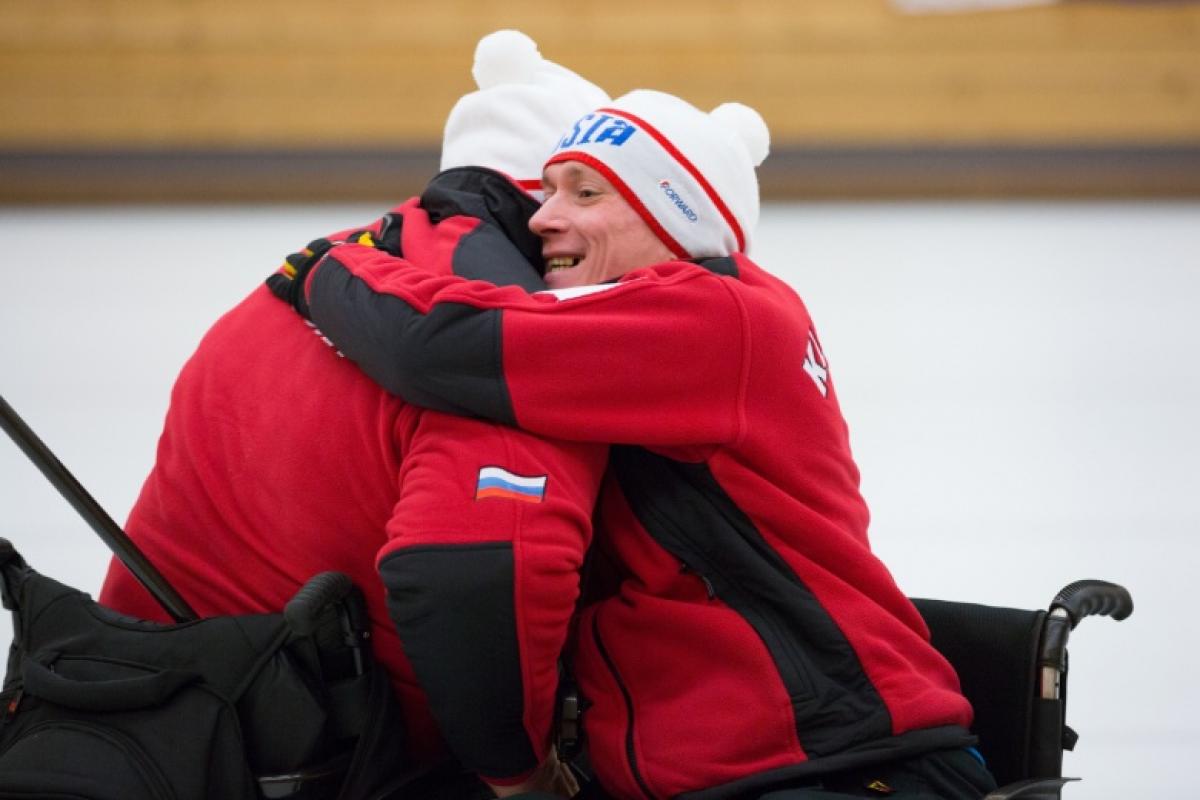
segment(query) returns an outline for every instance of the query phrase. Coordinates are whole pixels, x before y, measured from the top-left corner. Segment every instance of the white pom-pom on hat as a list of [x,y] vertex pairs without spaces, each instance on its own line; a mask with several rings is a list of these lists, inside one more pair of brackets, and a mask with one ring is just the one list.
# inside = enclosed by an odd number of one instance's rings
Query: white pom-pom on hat
[[471,166],[493,169],[512,178],[533,195],[538,196],[543,162],[563,133],[581,116],[610,102],[607,93],[574,72],[542,57],[534,40],[517,30],[499,30],[482,37],[477,44],[471,72],[479,89],[462,96],[448,115],[444,130],[441,169]]
[[531,83],[543,60],[536,43],[524,33],[514,30],[500,30],[482,37],[476,47],[472,73],[478,87],[484,90],[507,84]]
[[752,162],[755,167],[761,165],[770,151],[770,137],[769,130],[764,120],[756,110],[741,103],[729,102],[716,107],[709,113],[710,117],[724,128],[734,133],[745,146]]

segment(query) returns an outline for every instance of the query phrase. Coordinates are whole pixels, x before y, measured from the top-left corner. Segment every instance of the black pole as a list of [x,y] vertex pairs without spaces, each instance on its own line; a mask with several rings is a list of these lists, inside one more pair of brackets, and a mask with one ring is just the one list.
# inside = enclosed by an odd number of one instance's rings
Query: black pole
[[98,535],[115,555],[176,622],[194,621],[200,617],[173,588],[115,522],[62,464],[8,403],[0,395],[0,425],[25,454]]

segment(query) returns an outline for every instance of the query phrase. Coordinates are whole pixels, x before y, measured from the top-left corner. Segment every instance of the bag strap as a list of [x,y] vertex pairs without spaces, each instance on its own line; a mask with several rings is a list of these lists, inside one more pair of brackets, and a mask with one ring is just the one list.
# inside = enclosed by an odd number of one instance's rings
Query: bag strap
[[25,694],[35,696],[54,704],[80,710],[99,712],[132,710],[160,705],[185,686],[200,679],[196,673],[170,669],[129,678],[93,681],[80,681],[65,677],[26,655],[21,663]]
[[26,563],[9,540],[0,537],[0,599],[5,609],[11,610],[15,613],[19,610],[17,606],[17,597],[18,585],[27,568]]

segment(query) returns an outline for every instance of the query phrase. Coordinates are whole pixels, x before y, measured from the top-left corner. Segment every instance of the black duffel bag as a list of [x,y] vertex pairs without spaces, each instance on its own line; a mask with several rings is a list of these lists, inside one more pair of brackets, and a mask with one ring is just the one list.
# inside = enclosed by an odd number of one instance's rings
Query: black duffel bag
[[7,540],[0,539],[0,594],[14,618],[14,636],[0,700],[0,799],[81,798],[88,800],[258,800],[272,797],[293,800],[370,800],[391,796],[406,780],[403,737],[398,708],[386,672],[372,660],[368,645],[369,626],[360,592],[340,573],[320,574],[300,590],[282,613],[219,617],[176,624],[161,624],[124,617],[28,567]]

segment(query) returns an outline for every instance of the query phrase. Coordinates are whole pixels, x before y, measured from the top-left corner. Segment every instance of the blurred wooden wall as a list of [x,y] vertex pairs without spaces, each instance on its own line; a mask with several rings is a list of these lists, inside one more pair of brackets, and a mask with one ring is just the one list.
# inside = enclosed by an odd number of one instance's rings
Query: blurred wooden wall
[[577,0],[572,3],[465,0],[422,2],[271,0],[0,0],[0,200],[209,199],[389,199],[416,188],[435,168],[442,122],[457,97],[473,88],[469,70],[475,43],[483,33],[506,26],[523,30],[538,40],[543,54],[589,77],[615,95],[640,86],[672,91],[704,107],[735,98],[759,108],[773,131],[773,153],[761,170],[764,189],[774,196],[839,197],[958,195],[1200,195],[1200,4],[1076,1],[1030,9],[950,15],[905,16],[883,0]]

